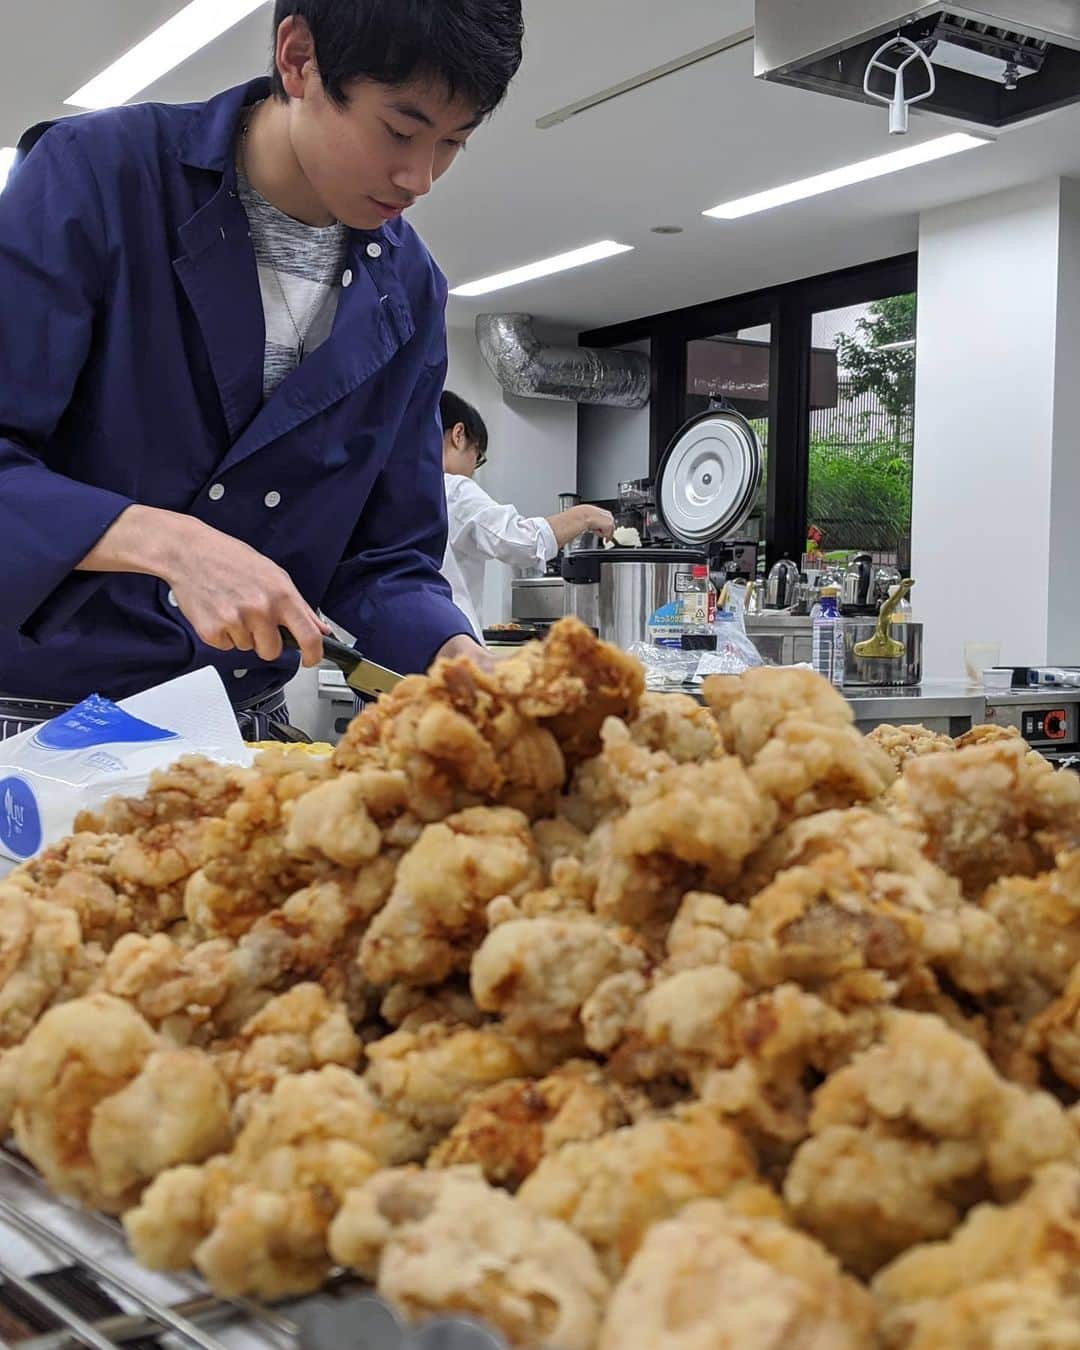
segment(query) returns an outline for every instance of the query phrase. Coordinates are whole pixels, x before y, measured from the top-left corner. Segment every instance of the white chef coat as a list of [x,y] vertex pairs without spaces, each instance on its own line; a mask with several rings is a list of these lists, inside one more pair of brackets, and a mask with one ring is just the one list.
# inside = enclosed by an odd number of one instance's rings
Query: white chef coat
[[482,639],[481,611],[486,562],[492,559],[514,566],[543,568],[558,552],[558,543],[551,527],[544,517],[522,517],[513,506],[499,504],[471,478],[463,475],[444,474],[448,513],[448,542],[442,570],[453,591],[454,602],[471,624],[478,639]]

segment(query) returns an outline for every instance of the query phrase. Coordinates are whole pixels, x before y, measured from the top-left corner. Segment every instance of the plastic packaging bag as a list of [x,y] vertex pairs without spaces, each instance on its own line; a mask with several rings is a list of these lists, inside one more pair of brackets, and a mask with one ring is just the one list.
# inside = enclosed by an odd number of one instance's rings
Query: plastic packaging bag
[[116,703],[94,695],[52,720],[0,743],[0,873],[68,834],[78,811],[93,810],[113,795],[137,795],[145,791],[152,772],[187,754],[200,754],[219,762],[249,764],[253,757],[243,744],[229,700],[217,671],[210,666]]
[[679,648],[634,642],[627,650],[644,665],[647,687],[654,690],[699,685],[708,676],[714,674],[738,675],[751,668],[763,665],[764,661],[742,626],[729,617],[718,617],[715,629],[717,646],[715,651],[684,651]]

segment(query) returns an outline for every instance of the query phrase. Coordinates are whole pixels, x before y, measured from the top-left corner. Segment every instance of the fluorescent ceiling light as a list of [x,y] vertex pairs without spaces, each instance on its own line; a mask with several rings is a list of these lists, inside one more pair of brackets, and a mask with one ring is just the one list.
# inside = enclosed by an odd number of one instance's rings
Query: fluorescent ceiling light
[[0,191],[2,191],[5,185],[9,174],[13,166],[16,153],[15,147],[0,147]]
[[883,344],[875,349],[878,351],[897,351],[913,349],[916,345],[916,339],[907,339],[909,340],[896,341],[891,343]]
[[461,297],[474,297],[609,258],[632,250],[629,246],[606,240],[482,279],[454,288],[449,294]]
[[990,143],[987,139],[963,133],[954,133],[912,146],[722,204],[704,212],[706,216],[727,220],[733,220],[934,161]]
[[100,109],[125,103],[262,6],[268,0],[192,0],[156,30],[64,101],[69,106],[86,109]]

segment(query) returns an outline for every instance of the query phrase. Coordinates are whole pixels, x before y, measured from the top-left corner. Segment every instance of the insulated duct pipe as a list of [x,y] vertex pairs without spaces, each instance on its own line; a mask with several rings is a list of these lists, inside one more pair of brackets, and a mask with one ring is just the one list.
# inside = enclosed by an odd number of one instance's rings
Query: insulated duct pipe
[[481,353],[500,386],[507,392],[517,396],[635,409],[644,408],[649,402],[651,386],[651,367],[648,355],[628,350],[545,346],[533,334],[531,314],[489,314],[476,317],[476,334]]

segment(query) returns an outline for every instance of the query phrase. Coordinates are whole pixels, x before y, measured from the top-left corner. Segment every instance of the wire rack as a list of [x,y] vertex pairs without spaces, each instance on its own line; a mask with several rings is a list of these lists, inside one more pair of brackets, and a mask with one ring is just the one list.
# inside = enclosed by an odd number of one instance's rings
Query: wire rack
[[[103,1214],[79,1210],[53,1197],[36,1171],[10,1146],[0,1146],[0,1345],[15,1350],[64,1350],[77,1345],[102,1350],[170,1350],[193,1346],[205,1350],[506,1350],[505,1343],[479,1323],[449,1316],[412,1329],[404,1327],[387,1304],[350,1276],[336,1274],[321,1294],[272,1308],[252,1300],[216,1298],[195,1276],[138,1279],[119,1223]],[[31,1274],[15,1259],[5,1232],[41,1255]],[[146,1292],[148,1281],[171,1290],[172,1298]]]

